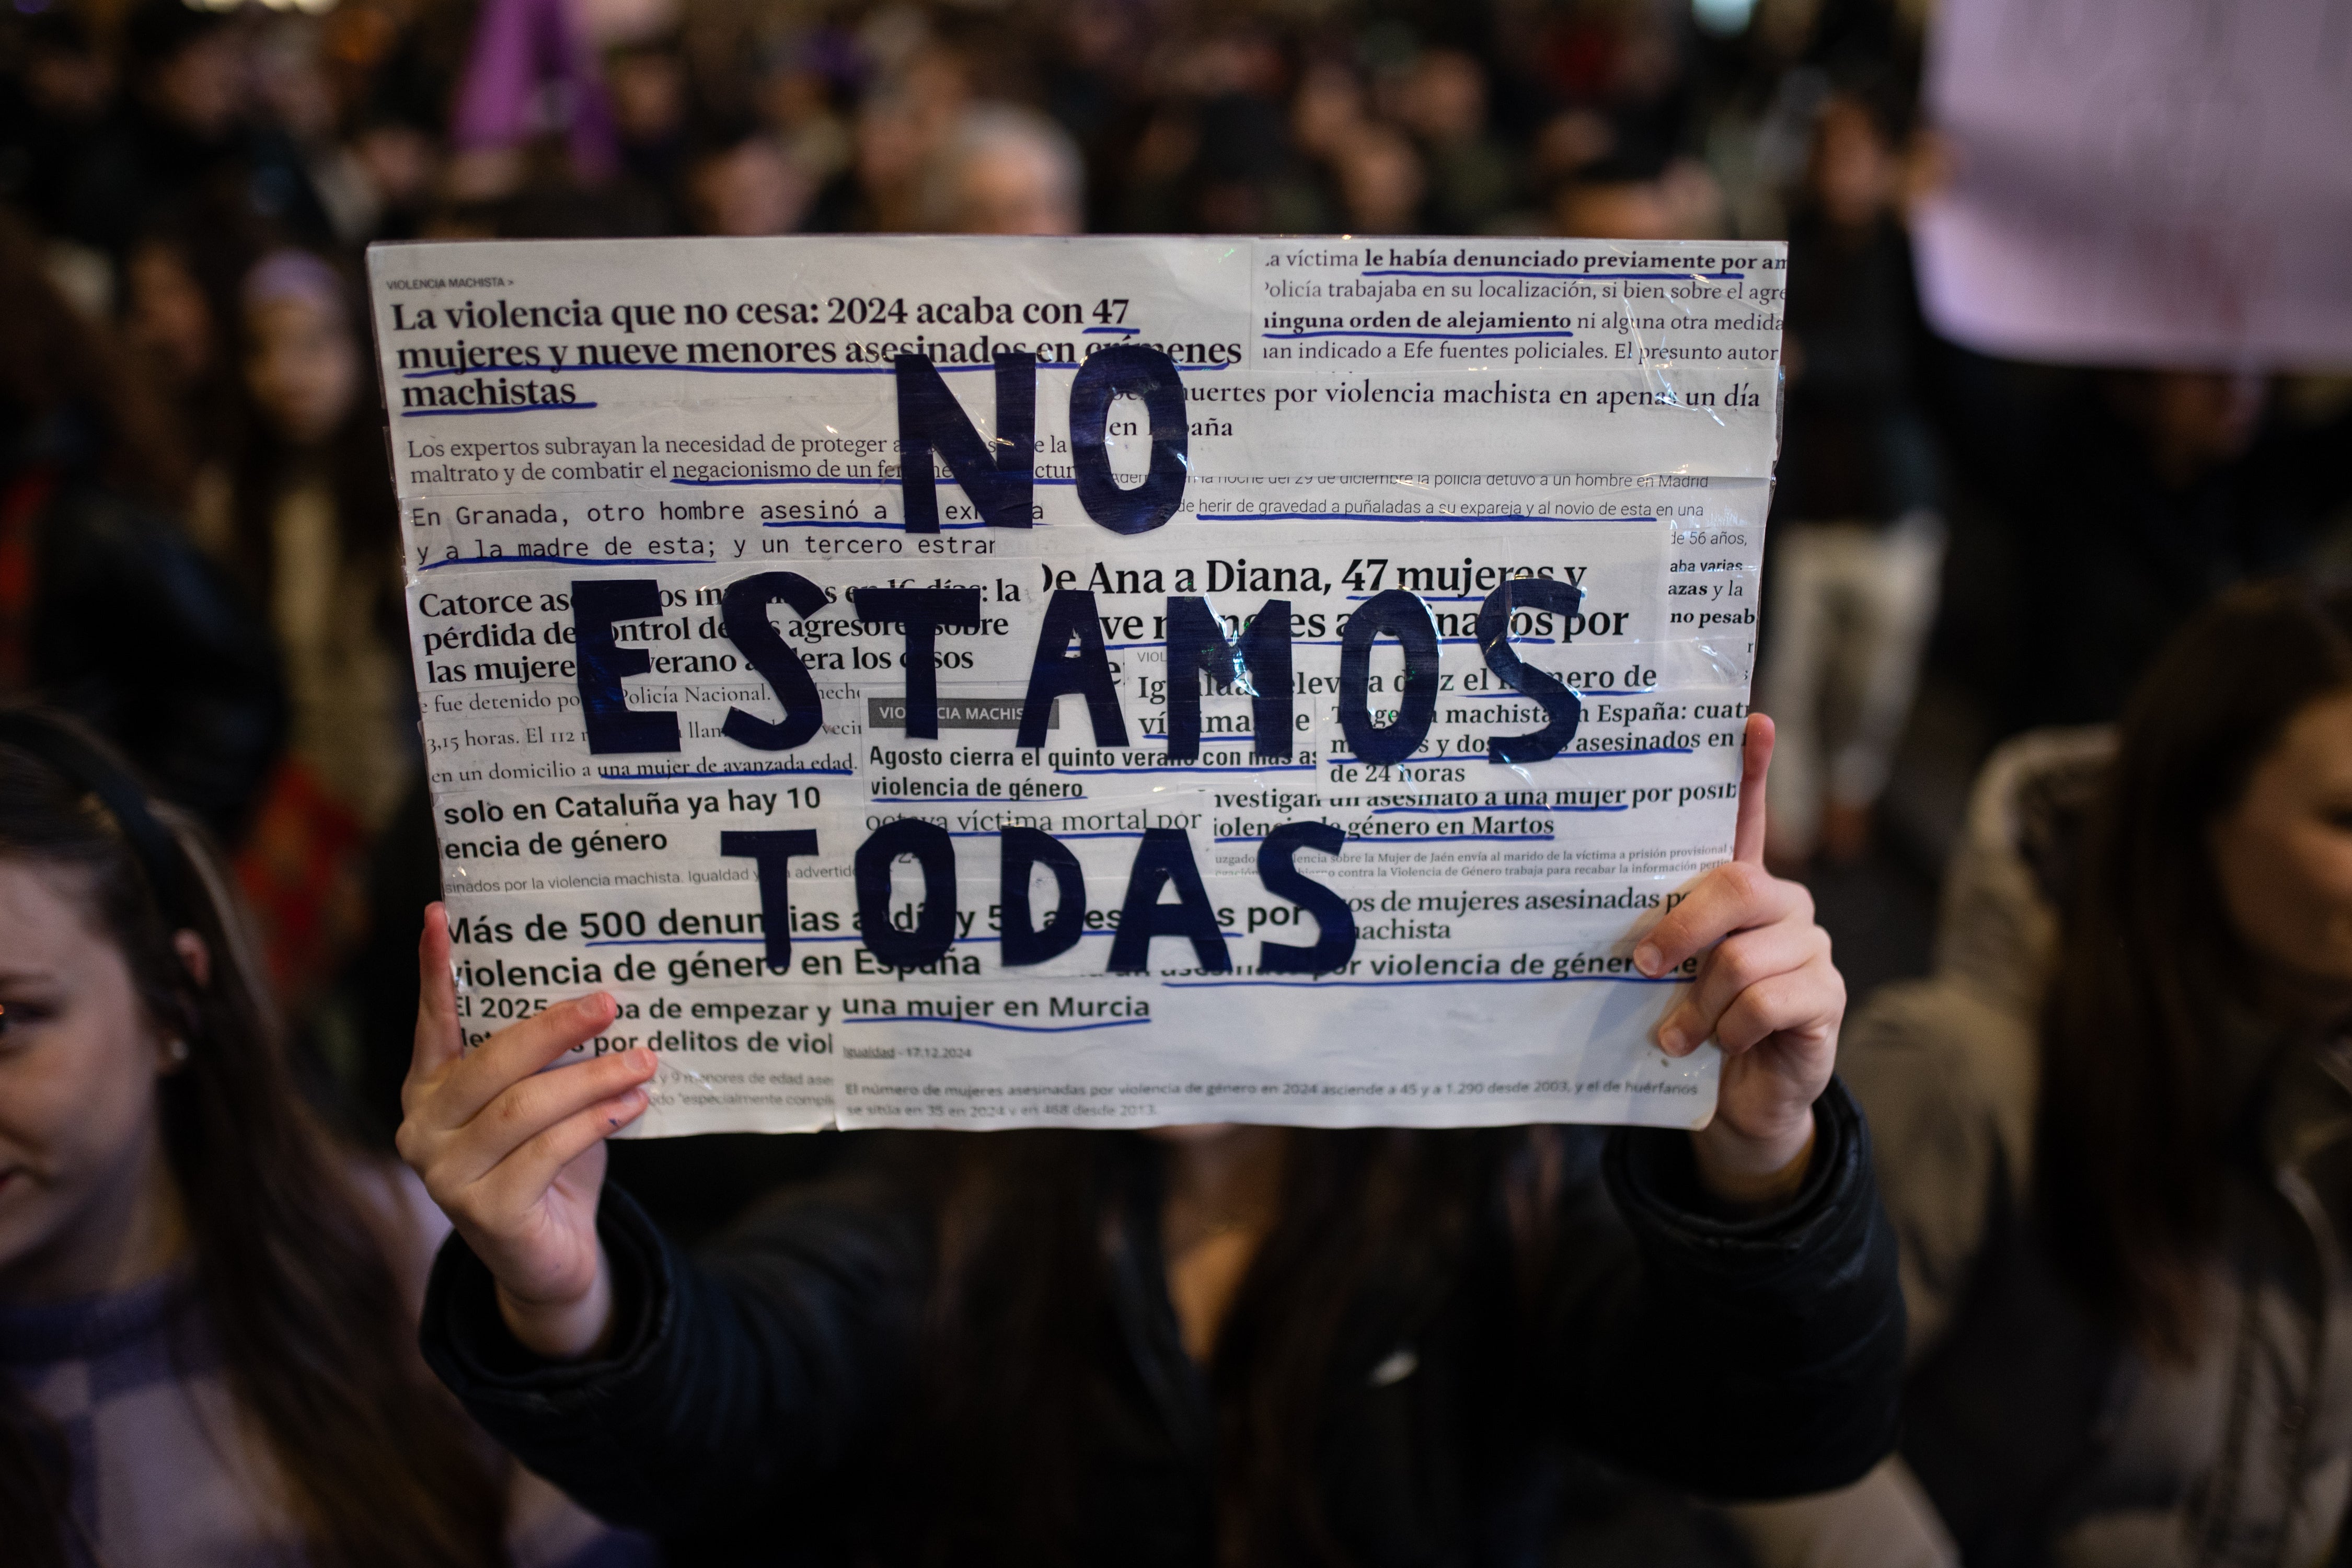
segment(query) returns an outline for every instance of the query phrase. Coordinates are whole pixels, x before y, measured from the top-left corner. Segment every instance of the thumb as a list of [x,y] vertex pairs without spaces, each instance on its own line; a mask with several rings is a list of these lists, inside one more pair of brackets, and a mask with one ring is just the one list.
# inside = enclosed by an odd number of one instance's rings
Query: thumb
[[1739,789],[1733,859],[1760,866],[1763,861],[1766,822],[1766,779],[1775,743],[1775,726],[1770,717],[1759,712],[1749,713],[1744,733],[1742,773]]

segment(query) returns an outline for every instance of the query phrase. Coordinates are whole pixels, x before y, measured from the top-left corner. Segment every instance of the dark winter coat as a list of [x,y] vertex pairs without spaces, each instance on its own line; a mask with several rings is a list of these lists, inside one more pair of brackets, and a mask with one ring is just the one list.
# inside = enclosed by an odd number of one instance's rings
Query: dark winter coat
[[[1558,1532],[1569,1450],[1715,1497],[1773,1496],[1826,1489],[1858,1478],[1892,1447],[1904,1326],[1894,1243],[1875,1199],[1865,1126],[1843,1088],[1820,1101],[1817,1151],[1801,1195],[1779,1214],[1738,1223],[1711,1215],[1682,1132],[1563,1130],[1570,1175],[1550,1258],[1516,1260],[1499,1191],[1454,1270],[1432,1291],[1383,1290],[1337,1333],[1316,1468],[1324,1514],[1348,1559],[1369,1565],[1540,1563]],[[529,1466],[609,1520],[654,1530],[687,1562],[905,1561],[926,1534],[936,1478],[902,1458],[935,1249],[931,1213],[883,1184],[817,1190],[757,1217],[698,1262],[680,1256],[621,1194],[607,1191],[600,1226],[615,1279],[619,1321],[605,1356],[573,1365],[535,1362],[503,1330],[487,1269],[454,1238],[438,1259],[425,1317],[425,1355],[475,1415]],[[1075,1482],[1074,1562],[1181,1565],[1214,1562],[1213,1454],[1219,1416],[1208,1380],[1183,1350],[1160,1265],[1156,1145],[1124,1134],[1144,1176],[1111,1226],[1108,1354]]]

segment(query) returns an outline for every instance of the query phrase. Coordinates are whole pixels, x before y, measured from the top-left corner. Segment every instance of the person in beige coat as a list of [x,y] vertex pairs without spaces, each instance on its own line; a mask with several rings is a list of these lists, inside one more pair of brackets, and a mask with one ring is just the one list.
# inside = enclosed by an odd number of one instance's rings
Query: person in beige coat
[[[2041,731],[2009,744],[1985,770],[1948,889],[1935,973],[1881,990],[1849,1025],[1843,1071],[1874,1125],[1879,1181],[1898,1234],[1911,1331],[1902,1457],[1855,1493],[1790,1507],[1771,1557],[1785,1563],[1875,1562],[1856,1533],[1915,1542],[1943,1528],[1967,1564],[2117,1568],[2195,1563],[2293,1568],[2352,1561],[2344,1525],[2352,1479],[2352,591],[2279,584],[2233,593],[2177,634],[2116,731]],[[1889,1500],[1930,1500],[1938,1518],[1890,1523]]]

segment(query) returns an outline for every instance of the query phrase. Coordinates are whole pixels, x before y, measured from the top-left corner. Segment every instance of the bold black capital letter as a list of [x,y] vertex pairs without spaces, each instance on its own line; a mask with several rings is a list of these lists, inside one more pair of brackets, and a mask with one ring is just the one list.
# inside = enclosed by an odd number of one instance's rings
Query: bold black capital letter
[[[1139,534],[1161,526],[1179,509],[1188,474],[1188,435],[1183,388],[1174,363],[1162,352],[1139,344],[1118,344],[1088,356],[1072,382],[1068,411],[1073,463],[1079,502],[1092,520],[1118,534]],[[1151,452],[1146,478],[1132,490],[1122,487],[1112,471],[1105,444],[1111,405],[1121,395],[1141,398],[1150,421]]]
[[[1093,593],[1084,590],[1058,589],[1051,595],[1041,623],[1016,742],[1022,748],[1043,747],[1055,700],[1063,694],[1082,694],[1087,701],[1097,746],[1125,746],[1128,741]],[[1080,645],[1074,652],[1068,646],[1074,635]]]
[[984,442],[928,355],[901,354],[895,357],[905,531],[921,533],[939,532],[932,453],[934,446],[989,527],[1031,527],[1034,493],[1035,357],[1030,353],[995,354],[996,438]]
[[[1068,951],[1079,942],[1087,908],[1082,869],[1074,853],[1064,843],[1043,830],[1024,826],[1000,827],[1002,856],[1000,900],[1002,920],[1001,963],[1009,967],[1040,963]],[[1042,865],[1051,869],[1057,885],[1057,906],[1049,922],[1042,929],[1034,926],[1030,888],[1034,868]]]
[[1580,720],[1581,704],[1578,693],[1546,671],[1525,665],[1509,646],[1509,624],[1513,609],[1519,605],[1560,616],[1565,642],[1567,618],[1577,612],[1582,596],[1579,586],[1554,579],[1530,577],[1506,580],[1485,598],[1476,620],[1475,635],[1489,669],[1510,689],[1534,700],[1544,709],[1548,721],[1541,730],[1523,735],[1489,737],[1489,763],[1526,763],[1551,759],[1573,738]]
[[1258,969],[1266,973],[1317,974],[1344,969],[1355,950],[1357,930],[1353,911],[1345,899],[1330,889],[1307,878],[1294,867],[1294,855],[1303,847],[1335,856],[1343,850],[1347,836],[1339,827],[1319,821],[1298,821],[1277,826],[1264,837],[1257,857],[1257,869],[1263,886],[1272,894],[1299,905],[1317,919],[1319,938],[1311,948],[1262,942]]
[[[1175,828],[1147,829],[1135,858],[1106,973],[1148,973],[1150,940],[1159,935],[1189,937],[1201,969],[1225,973],[1232,968],[1223,936],[1193,858],[1186,833]],[[1158,902],[1161,889],[1173,881],[1181,902],[1166,906]]]
[[978,588],[945,589],[866,588],[851,589],[850,595],[863,624],[905,624],[904,666],[906,680],[905,731],[911,740],[938,738],[936,633],[940,628],[977,629],[981,621],[981,597]]
[[782,831],[723,831],[720,837],[721,856],[754,858],[761,909],[766,963],[772,972],[782,973],[788,969],[791,949],[791,910],[789,894],[789,860],[795,856],[815,856],[818,852],[817,835],[811,829]]
[[782,722],[764,721],[739,708],[730,707],[721,725],[723,734],[750,749],[784,752],[804,743],[823,726],[822,700],[799,655],[782,640],[765,612],[771,604],[783,602],[803,618],[814,613],[825,604],[824,591],[802,576],[789,572],[770,572],[741,579],[729,585],[722,597],[722,622],[728,638],[775,690],[785,711]]
[[649,671],[652,658],[644,648],[619,647],[613,630],[617,622],[657,617],[663,613],[659,584],[650,579],[574,580],[571,585],[574,622],[576,670],[584,725],[592,754],[680,752],[678,717],[672,711],[635,711],[627,706],[622,679]]
[[[954,847],[947,828],[919,819],[900,817],[875,830],[855,854],[854,877],[863,944],[882,964],[909,970],[934,963],[950,952],[956,935],[956,870]],[[890,923],[893,863],[904,855],[918,859],[925,883],[921,911],[913,931],[900,931]]]
[[[1436,626],[1429,609],[1418,596],[1402,589],[1389,589],[1372,596],[1350,615],[1341,637],[1339,718],[1352,754],[1368,763],[1394,764],[1411,755],[1423,742],[1433,720],[1439,682],[1440,646]],[[1368,707],[1370,655],[1374,641],[1382,635],[1395,636],[1403,647],[1404,670],[1396,721],[1383,728],[1373,723]]]
[[1245,678],[1252,699],[1255,755],[1286,758],[1293,754],[1291,609],[1288,600],[1267,600],[1244,633],[1238,654],[1204,597],[1171,595],[1167,601],[1168,753],[1172,760],[1194,760],[1200,752],[1201,673],[1226,688]]

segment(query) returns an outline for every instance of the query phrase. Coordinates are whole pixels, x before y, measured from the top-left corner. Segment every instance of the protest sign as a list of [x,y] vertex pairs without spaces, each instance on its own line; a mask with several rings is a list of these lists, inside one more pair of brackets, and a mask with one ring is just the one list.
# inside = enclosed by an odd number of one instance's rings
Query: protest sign
[[609,989],[623,1016],[596,1050],[643,1044],[661,1056],[646,1131],[1250,1121],[1443,1126],[1559,1119],[1693,1125],[1713,1110],[1715,1053],[1669,1060],[1646,1037],[1675,987],[1633,972],[1632,934],[1730,848],[1778,411],[1782,247],[1536,240],[823,238],[378,246],[369,259],[425,741],[469,1040],[564,995]]
[[2213,5],[2199,0],[1946,0],[1936,14],[1924,99],[1943,142],[1950,178],[1915,215],[1922,303],[1940,331],[1987,353],[2085,363],[2246,370],[2339,366],[2352,360],[2352,292],[2343,285],[2352,213],[2352,8],[2336,0],[2277,0],[2260,5]]

